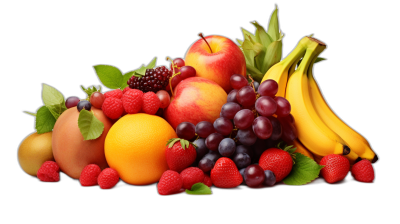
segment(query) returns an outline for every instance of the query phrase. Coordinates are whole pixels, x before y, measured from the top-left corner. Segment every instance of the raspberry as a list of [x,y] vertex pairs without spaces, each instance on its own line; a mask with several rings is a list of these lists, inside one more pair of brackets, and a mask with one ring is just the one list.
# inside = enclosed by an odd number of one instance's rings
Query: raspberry
[[165,66],[161,66],[154,69],[147,69],[145,74],[146,75],[140,78],[133,76],[127,81],[127,83],[131,89],[138,89],[144,92],[148,92],[151,91],[155,93],[160,90],[165,89],[169,83],[169,79],[172,75],[172,71],[167,69]]
[[97,180],[100,187],[100,188],[105,189],[109,189],[113,187],[118,183],[119,179],[119,175],[117,171],[111,168],[106,168],[100,173]]
[[109,91],[104,93],[105,98],[116,98],[121,99],[123,95],[123,92],[119,89],[114,89],[116,90]]
[[135,89],[133,89],[128,91],[123,95],[122,100],[122,102],[124,110],[129,114],[133,114],[137,113],[141,110],[143,102],[142,98],[143,96],[143,92],[139,90]]
[[101,172],[101,171],[100,167],[96,164],[90,164],[86,166],[85,166],[81,173],[79,180],[82,186],[92,186],[97,185],[97,181],[98,177]]
[[209,176],[205,174],[204,177],[203,183],[209,187],[213,186],[212,185],[212,181],[210,177],[211,176]]
[[115,119],[119,118],[123,113],[124,112],[122,100],[117,98],[110,97],[105,99],[102,106],[102,110],[103,112],[108,118]]
[[374,170],[370,161],[364,159],[354,164],[351,170],[351,173],[354,178],[358,181],[363,182],[373,182],[374,178]]
[[325,167],[321,169],[320,173],[323,178],[329,183],[334,183],[343,180],[347,175],[350,169],[350,163],[348,159],[341,155],[331,154],[329,154],[321,159],[320,164],[320,165],[324,165]]
[[183,183],[182,177],[180,176],[178,172],[170,170],[166,170],[162,175],[157,186],[158,191],[160,195],[167,195],[171,194],[178,193],[182,187]]
[[182,177],[183,183],[183,188],[188,189],[190,190],[192,186],[196,183],[202,183],[204,180],[205,179],[204,174],[202,170],[196,167],[190,167],[183,170],[180,175]]
[[60,169],[57,163],[53,161],[47,161],[45,162],[44,162],[38,171],[37,174],[38,179],[45,182],[56,182],[60,180],[60,178],[59,173]]
[[157,112],[161,104],[161,102],[157,95],[153,92],[148,92],[143,95],[143,102],[142,109],[145,113],[153,115]]
[[123,91],[123,95],[124,94],[129,90],[132,88],[129,87],[125,87]]

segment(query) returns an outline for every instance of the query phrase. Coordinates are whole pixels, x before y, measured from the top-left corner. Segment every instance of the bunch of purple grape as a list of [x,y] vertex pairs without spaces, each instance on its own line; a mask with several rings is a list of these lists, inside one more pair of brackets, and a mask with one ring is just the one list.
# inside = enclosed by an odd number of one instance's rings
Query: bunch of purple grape
[[199,122],[196,126],[188,122],[183,122],[177,126],[176,130],[178,137],[189,140],[194,140],[194,144],[197,145],[197,158],[194,166],[197,166],[206,173],[212,169],[217,159],[221,157],[229,157],[234,161],[238,169],[243,169],[254,163],[258,163],[259,158],[266,149],[271,148],[281,141],[284,141],[289,144],[298,136],[294,124],[294,117],[290,114],[291,108],[290,103],[283,97],[275,96],[278,90],[278,85],[276,81],[270,79],[265,81],[260,84],[256,82],[249,83],[245,77],[241,75],[232,75],[230,81],[233,90],[228,94],[227,103],[222,106],[219,118],[215,120],[213,124],[206,121]]

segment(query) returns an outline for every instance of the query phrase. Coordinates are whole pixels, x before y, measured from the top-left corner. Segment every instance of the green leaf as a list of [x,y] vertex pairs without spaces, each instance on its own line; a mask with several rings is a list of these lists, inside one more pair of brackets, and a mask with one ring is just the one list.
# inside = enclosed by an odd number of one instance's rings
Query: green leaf
[[256,32],[255,34],[257,42],[260,43],[266,48],[270,45],[272,41],[271,38],[262,26],[260,25],[255,21],[252,23],[256,28]]
[[236,39],[240,46],[240,48],[243,43],[243,41],[238,39]]
[[117,68],[109,65],[95,65],[94,68],[99,78],[103,85],[111,89],[117,89],[121,87],[121,83],[123,78],[122,75],[121,71]]
[[122,86],[119,88],[123,89],[127,87],[129,85],[127,84],[128,80],[136,73],[134,71],[130,71],[132,72],[125,73],[123,76],[122,82],[120,86]]
[[93,112],[88,111],[84,109],[82,109],[79,114],[78,122],[78,126],[82,135],[84,139],[85,140],[89,140],[96,139],[102,135],[104,128],[104,124],[94,116]]
[[86,100],[88,100],[89,102],[91,95],[95,92],[99,92],[101,91],[101,87],[100,85],[98,90],[95,86],[89,87],[87,89],[85,88],[81,85],[82,90],[87,94],[87,96]]
[[295,153],[295,158],[294,160],[295,162],[290,173],[283,181],[285,184],[290,185],[303,185],[308,183],[317,178],[323,166],[318,165],[314,160],[300,153]]
[[244,40],[249,40],[250,42],[250,37],[254,39],[255,40],[256,38],[253,34],[243,28],[241,28],[243,34]]
[[206,185],[202,183],[195,183],[194,185],[193,183],[191,190],[185,189],[187,190],[185,190],[187,194],[198,195],[212,194],[211,189]]
[[42,106],[42,107],[38,109],[36,116],[36,129],[38,134],[42,134],[47,132],[51,132],[54,127],[56,120],[54,116],[53,116],[51,112],[46,106]]
[[135,70],[135,73],[142,75],[140,76],[145,76],[146,68],[143,64],[139,69]]
[[36,116],[36,113],[29,112],[27,111],[23,111],[24,113],[34,116]]
[[275,41],[270,44],[267,49],[267,52],[265,56],[262,69],[259,70],[265,74],[272,66],[280,61],[282,56],[282,42],[280,39],[279,41]]
[[280,37],[279,27],[278,18],[278,14],[277,16],[278,11],[277,6],[276,8],[272,14],[270,18],[270,24],[269,22],[268,32],[267,32],[269,36],[270,36],[272,41],[277,41]]
[[176,142],[180,140],[180,138],[171,138],[173,139],[169,139],[167,142],[167,144],[168,148],[174,147],[173,146]]
[[260,71],[266,73],[263,71],[263,67],[264,59],[266,55],[266,48],[261,44],[258,43],[254,44],[254,49],[256,53],[255,60],[255,64],[257,68],[259,68]]
[[153,69],[155,67],[157,58],[155,57],[146,67],[146,69]]
[[63,112],[67,109],[65,105],[65,103],[63,95],[57,90],[49,85],[43,84],[42,95],[42,99],[45,105],[50,111],[53,116],[57,121],[58,118],[61,114]]
[[260,83],[265,73],[261,73],[258,69],[253,66],[250,65],[246,63],[246,69],[247,73],[251,75],[254,80]]

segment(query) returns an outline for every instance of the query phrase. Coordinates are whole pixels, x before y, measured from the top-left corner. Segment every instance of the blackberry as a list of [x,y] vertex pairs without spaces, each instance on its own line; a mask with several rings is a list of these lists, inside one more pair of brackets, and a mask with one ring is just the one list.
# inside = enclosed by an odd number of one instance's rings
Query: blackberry
[[169,80],[172,75],[172,71],[167,69],[164,65],[159,67],[154,68],[156,69],[146,69],[145,76],[144,76],[140,78],[133,76],[127,81],[127,83],[131,89],[138,89],[144,92],[148,92],[151,91],[155,93],[160,90],[164,90],[167,86],[169,84]]

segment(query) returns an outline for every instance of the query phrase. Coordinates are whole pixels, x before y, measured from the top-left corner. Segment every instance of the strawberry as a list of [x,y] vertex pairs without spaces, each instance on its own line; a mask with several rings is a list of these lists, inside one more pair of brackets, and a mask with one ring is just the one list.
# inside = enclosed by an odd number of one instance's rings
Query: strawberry
[[210,176],[209,176],[205,174],[204,177],[203,183],[209,187],[213,186],[212,185],[212,182]]
[[351,173],[354,178],[358,181],[363,182],[373,182],[374,178],[374,170],[370,161],[364,159],[354,164],[351,170]]
[[291,154],[293,153],[296,148],[291,148],[293,147],[289,146],[284,149],[274,148],[270,148],[264,151],[261,155],[259,160],[259,164],[263,169],[264,170],[271,170],[274,174],[276,178],[276,183],[277,183],[283,180],[291,171],[293,166],[293,162]]
[[193,144],[186,140],[178,138],[172,138],[174,139],[170,139],[167,143],[167,147],[165,152],[166,154],[166,158],[169,169],[175,171],[179,173],[183,170],[188,167],[195,161],[196,157],[196,150]]
[[211,171],[211,175],[210,175],[212,183],[217,187],[224,188],[233,188],[238,186],[242,183],[243,179],[242,176],[236,166],[234,162],[230,159],[226,157],[220,157],[216,162],[213,169]]
[[347,175],[350,169],[350,163],[348,159],[341,155],[334,154],[330,154],[328,155],[323,157],[320,162],[320,165],[324,165],[325,167],[321,169],[320,173],[323,178],[329,183],[334,183],[343,180]]
[[162,175],[157,186],[158,191],[160,195],[167,195],[171,194],[178,193],[182,187],[183,183],[182,177],[181,177],[179,173],[171,170],[166,170]]
[[194,184],[203,182],[205,178],[204,174],[202,170],[196,167],[188,167],[181,172],[180,175],[182,177],[183,183],[183,188],[188,189],[190,190]]

